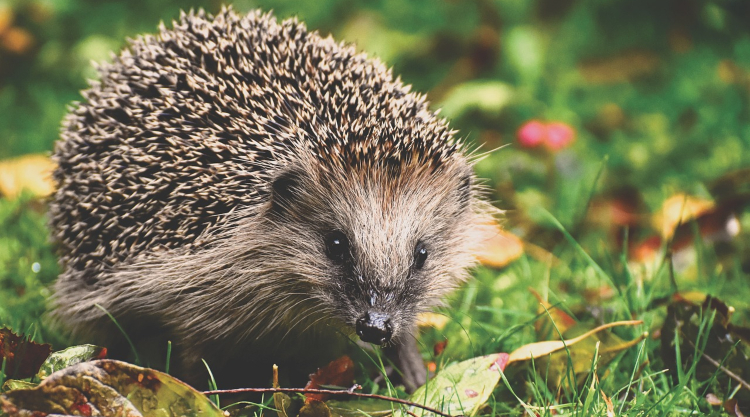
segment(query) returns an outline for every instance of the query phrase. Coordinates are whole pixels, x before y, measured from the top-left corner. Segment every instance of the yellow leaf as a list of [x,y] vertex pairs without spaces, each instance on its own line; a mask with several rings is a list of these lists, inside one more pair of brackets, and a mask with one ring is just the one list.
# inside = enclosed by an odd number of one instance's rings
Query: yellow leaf
[[664,201],[660,210],[653,218],[652,223],[657,230],[661,230],[661,235],[665,240],[669,240],[673,235],[678,226],[697,218],[713,209],[715,204],[711,201],[683,194],[677,194]]
[[448,316],[440,314],[428,312],[419,314],[417,318],[417,325],[420,327],[432,327],[436,329],[441,330],[445,327],[449,320]]
[[28,51],[28,49],[32,46],[34,39],[30,32],[25,29],[17,27],[12,27],[5,32],[2,37],[2,45],[7,50],[17,54],[22,54]]
[[583,340],[600,331],[617,326],[632,326],[642,324],[642,320],[633,320],[631,321],[622,321],[605,324],[589,331],[577,337],[564,341],[547,341],[528,344],[517,349],[511,353],[507,363],[528,360],[541,357],[565,348],[567,346],[571,346]]
[[17,197],[24,189],[39,197],[49,196],[54,190],[54,185],[52,179],[52,172],[55,166],[51,159],[45,156],[37,154],[31,154],[16,158],[0,161],[0,195],[9,198]]
[[498,224],[487,226],[487,232],[482,233],[484,236],[477,254],[477,258],[483,265],[496,268],[500,268],[504,267],[520,257],[524,251],[523,243],[520,238],[509,232],[502,230]]
[[13,10],[9,6],[5,5],[0,6],[0,35],[2,35],[7,29],[11,27],[11,23],[14,21]]

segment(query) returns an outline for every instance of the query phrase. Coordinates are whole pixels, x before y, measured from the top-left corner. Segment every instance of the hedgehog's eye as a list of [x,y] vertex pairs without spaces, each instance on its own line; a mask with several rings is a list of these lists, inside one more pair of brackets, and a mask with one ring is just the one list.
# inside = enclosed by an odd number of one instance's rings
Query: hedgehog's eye
[[329,259],[333,260],[334,262],[341,263],[345,261],[350,256],[349,242],[345,234],[340,231],[333,231],[326,235],[325,239],[326,253]]
[[418,242],[415,248],[414,257],[414,267],[417,269],[421,269],[424,265],[428,256],[428,251],[426,247],[423,242]]

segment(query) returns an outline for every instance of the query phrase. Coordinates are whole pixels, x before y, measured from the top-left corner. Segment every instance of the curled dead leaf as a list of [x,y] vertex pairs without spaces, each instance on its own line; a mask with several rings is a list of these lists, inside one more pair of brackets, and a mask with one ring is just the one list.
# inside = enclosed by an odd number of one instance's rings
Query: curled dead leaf
[[596,333],[609,328],[620,326],[633,326],[643,324],[642,320],[632,320],[630,321],[622,321],[604,324],[581,335],[571,339],[556,341],[547,341],[532,343],[521,347],[510,353],[508,361],[509,363],[528,360],[541,357],[566,348],[571,346],[591,336]]
[[163,373],[117,361],[107,360],[98,360],[91,362],[84,362],[54,373],[45,379],[35,388],[14,390],[0,395],[0,410],[10,417],[21,417],[42,416],[50,414],[113,417],[156,417],[169,416],[228,417],[203,395],[187,385]]

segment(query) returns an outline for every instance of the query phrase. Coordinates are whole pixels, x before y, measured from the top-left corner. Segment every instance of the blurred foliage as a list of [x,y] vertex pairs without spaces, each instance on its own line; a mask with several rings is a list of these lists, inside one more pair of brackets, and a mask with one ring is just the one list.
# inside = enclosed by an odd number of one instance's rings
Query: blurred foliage
[[[443,107],[458,129],[487,151],[512,142],[519,125],[532,118],[562,121],[576,128],[579,142],[571,151],[557,155],[558,180],[580,186],[545,189],[548,177],[542,160],[515,146],[495,152],[480,165],[480,173],[500,189],[514,188],[519,196],[518,204],[541,202],[569,226],[575,214],[569,200],[585,193],[605,156],[609,157],[603,182],[605,188],[638,187],[652,209],[660,204],[666,189],[705,194],[702,184],[728,171],[749,165],[750,125],[748,121],[748,94],[750,87],[750,35],[746,23],[750,15],[750,4],[740,0],[705,1],[589,0],[358,1],[326,0],[303,2],[287,0],[238,0],[233,6],[240,11],[258,7],[274,11],[281,18],[296,15],[313,29],[358,43],[359,47],[386,60],[405,81],[428,93],[436,107]],[[201,7],[214,12],[221,6],[218,1],[190,1],[0,0],[0,158],[51,150],[68,103],[78,99],[87,79],[97,78],[91,62],[104,60],[126,45],[126,39],[145,32],[154,32],[159,21],[177,18],[180,8]],[[500,203],[511,207],[517,200],[499,192]],[[533,194],[542,188],[544,196]]]
[[[660,328],[665,316],[663,299],[676,290],[696,289],[719,296],[739,309],[733,319],[745,327],[750,319],[748,309],[750,262],[750,105],[750,2],[743,0],[316,0],[238,0],[231,4],[241,12],[260,7],[282,18],[296,16],[314,30],[356,43],[359,48],[386,61],[403,80],[422,92],[482,154],[476,170],[486,180],[490,198],[506,211],[505,226],[524,241],[525,255],[501,271],[480,267],[474,280],[453,297],[448,326],[424,333],[424,345],[451,340],[440,361],[510,350],[536,339],[532,325],[539,303],[526,289],[534,285],[554,306],[564,304],[577,320],[601,322],[638,317],[647,325],[619,335],[631,341],[645,329]],[[90,61],[103,61],[127,45],[126,38],[154,32],[161,19],[168,24],[182,9],[202,7],[213,13],[222,6],[217,0],[0,0],[0,158],[51,151],[67,107],[97,74]],[[0,200],[0,321],[19,331],[55,339],[39,325],[49,284],[56,275],[55,259],[47,241],[41,202],[27,197]],[[609,393],[619,392],[636,372],[653,373],[654,392],[670,395],[670,383],[663,374],[656,339],[647,339],[642,357],[631,351],[616,359],[602,385]],[[657,217],[670,197],[685,194],[711,203],[706,210],[664,234]],[[560,147],[532,145],[537,140],[551,140],[550,125],[570,135]],[[644,407],[659,404],[659,398],[643,400],[640,390],[632,399]],[[668,403],[696,409],[692,396]],[[536,392],[539,405],[551,402],[552,393]]]
[[53,334],[48,333],[46,326],[42,324],[42,316],[45,311],[46,298],[51,294],[47,286],[54,281],[58,272],[57,261],[48,242],[44,216],[40,213],[41,203],[25,194],[13,201],[0,200],[0,265],[0,318],[0,326],[5,325],[29,335],[34,335],[36,341],[58,341]]

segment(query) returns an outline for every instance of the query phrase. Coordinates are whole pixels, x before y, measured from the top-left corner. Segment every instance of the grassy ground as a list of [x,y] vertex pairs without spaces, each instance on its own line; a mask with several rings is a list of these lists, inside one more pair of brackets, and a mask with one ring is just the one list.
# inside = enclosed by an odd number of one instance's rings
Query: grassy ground
[[[509,367],[509,386],[500,385],[484,414],[523,414],[522,402],[535,406],[525,411],[539,414],[607,415],[607,398],[618,415],[722,415],[725,407],[710,405],[707,395],[738,399],[748,412],[748,381],[747,340],[737,342],[750,321],[750,209],[750,153],[750,35],[746,28],[750,7],[743,2],[612,0],[604,2],[566,0],[445,2],[384,0],[375,2],[324,0],[306,5],[293,2],[240,1],[235,8],[274,8],[278,16],[298,15],[311,27],[351,41],[395,66],[393,70],[428,96],[467,138],[490,152],[476,167],[491,189],[491,197],[506,212],[505,227],[525,242],[523,255],[504,267],[478,267],[474,279],[452,297],[450,307],[439,312],[449,318],[443,326],[424,328],[421,342],[425,358],[439,368],[448,362],[496,352],[509,352],[525,344],[558,337],[529,287],[579,323],[564,334],[568,338],[600,324],[636,318],[644,324],[614,330],[616,339],[602,339],[601,349],[650,333],[642,342],[602,360],[592,381],[591,363],[575,355],[595,353],[595,344],[551,360]],[[153,31],[159,19],[174,19],[179,7],[202,6],[215,11],[219,5],[208,1],[187,4],[165,1],[28,1],[0,1],[0,39],[0,158],[50,151],[66,104],[75,99],[91,73],[89,59],[101,60],[136,33]],[[57,274],[56,259],[47,240],[43,202],[29,195],[0,197],[0,323],[60,348],[73,342],[50,329],[43,317],[48,287]],[[531,147],[521,132],[529,121],[563,124],[576,139],[557,148]],[[726,324],[717,309],[692,307],[686,300],[698,300],[700,294],[711,294],[736,309]],[[669,228],[669,207],[686,213],[699,206],[697,220]],[[702,360],[701,352],[723,364],[736,378]],[[448,339],[445,351],[435,357],[433,346]],[[9,37],[10,30],[26,35]]]

